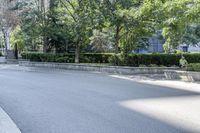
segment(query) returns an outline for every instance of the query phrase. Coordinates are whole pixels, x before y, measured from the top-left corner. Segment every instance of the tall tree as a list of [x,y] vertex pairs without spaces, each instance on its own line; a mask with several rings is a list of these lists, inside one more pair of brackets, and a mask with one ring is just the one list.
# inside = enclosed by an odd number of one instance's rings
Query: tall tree
[[10,44],[10,34],[12,29],[18,24],[18,19],[19,21],[17,14],[18,13],[14,10],[12,10],[12,9],[16,3],[16,1],[14,0],[3,0],[2,2],[1,0],[0,11],[0,19],[1,19],[0,23],[0,27],[3,33],[4,37],[5,46],[6,52],[6,58],[7,56],[7,51],[11,49]]
[[79,63],[80,54],[81,50],[81,46],[87,43],[89,43],[89,37],[87,37],[88,33],[92,31],[89,27],[91,26],[90,10],[91,8],[90,9],[91,0],[60,0],[60,1],[65,9],[65,11],[67,14],[67,21],[70,21],[71,29],[71,30],[73,34],[73,40],[75,44],[75,63]]
[[200,8],[200,0],[172,0],[174,1],[169,0],[165,0],[160,8],[163,16],[165,16],[161,19],[163,19],[162,28],[163,26],[163,35],[166,41],[165,40],[164,48],[166,52],[170,52],[170,50],[175,48],[179,46],[181,44],[186,31],[187,31],[187,26],[191,24],[192,23],[197,22],[197,24],[199,20]]

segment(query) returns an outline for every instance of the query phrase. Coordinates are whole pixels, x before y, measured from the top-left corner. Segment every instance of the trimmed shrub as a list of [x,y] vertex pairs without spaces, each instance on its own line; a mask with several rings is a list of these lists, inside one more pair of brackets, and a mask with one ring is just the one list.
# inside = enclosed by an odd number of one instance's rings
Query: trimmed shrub
[[[81,53],[80,56],[80,63],[109,63],[113,65],[122,66],[130,66],[137,67],[141,66],[141,64],[144,66],[168,66],[166,67],[175,66],[179,66],[179,61],[181,58],[181,54],[131,54],[125,55],[121,54],[103,53]],[[74,63],[75,55],[66,53],[67,54],[54,54],[34,53],[22,53],[22,58],[25,59],[29,59],[30,61],[45,62],[50,62],[69,63]],[[189,63],[200,63],[200,53],[185,53],[187,54],[183,54],[183,55],[188,62]]]
[[[136,67],[139,67],[141,64],[145,66],[151,66],[149,65],[154,64],[154,66],[168,66],[166,67],[175,66],[179,66],[179,61],[181,58],[181,54],[128,54],[130,55],[126,55],[123,59],[122,57],[124,56],[120,55],[113,55],[113,57],[111,57],[110,63],[113,64],[124,65]],[[189,63],[199,63],[200,61],[200,53],[185,53],[187,54],[183,54],[183,55]]]
[[[23,59],[27,59],[31,61],[42,62],[50,62],[67,63],[74,63],[75,57],[75,55],[73,54],[67,54],[69,53],[63,54],[55,54],[39,53],[32,53],[26,52],[28,53],[22,53],[21,55]],[[109,63],[109,61],[108,59],[114,54],[107,53],[109,54],[104,53],[106,54],[100,53],[84,53],[80,54],[80,63]]]
[[0,57],[3,56],[2,52],[0,52]]
[[109,58],[114,54],[108,53],[84,53],[80,54],[80,62],[83,63],[109,63]]
[[140,67],[147,67],[147,66],[142,64],[140,65],[138,66]]
[[196,71],[200,72],[200,63],[190,63],[189,65],[188,63],[187,70],[190,71]]
[[[55,58],[55,62],[60,63],[72,63],[73,62],[73,58],[65,57],[57,57],[59,58]],[[53,60],[53,62],[54,62],[54,61]]]
[[124,57],[122,54],[116,54],[112,55],[109,59],[109,63],[112,65],[117,66],[121,66],[126,65]]
[[159,67],[159,66],[155,64],[151,64],[147,67]]

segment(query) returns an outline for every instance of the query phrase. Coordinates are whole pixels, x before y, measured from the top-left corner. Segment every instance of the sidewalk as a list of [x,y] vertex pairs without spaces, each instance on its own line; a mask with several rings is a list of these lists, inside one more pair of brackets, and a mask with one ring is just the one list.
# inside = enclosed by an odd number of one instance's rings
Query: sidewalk
[[127,75],[110,75],[111,77],[118,78],[126,80],[130,80],[135,82],[142,83],[146,84],[159,86],[166,87],[174,88],[182,90],[186,90],[195,92],[200,93],[200,82],[189,82],[177,80],[167,80],[164,75],[155,74],[153,75],[133,75],[135,76]]
[[21,133],[21,132],[15,124],[11,119],[0,106],[0,133]]

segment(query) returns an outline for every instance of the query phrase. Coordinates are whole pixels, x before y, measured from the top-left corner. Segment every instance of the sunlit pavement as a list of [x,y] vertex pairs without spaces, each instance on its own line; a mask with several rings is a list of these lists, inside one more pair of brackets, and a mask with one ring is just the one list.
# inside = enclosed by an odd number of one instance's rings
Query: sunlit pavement
[[191,133],[200,132],[200,84],[196,83],[187,83],[176,81],[150,80],[140,78],[136,76],[124,76],[104,74],[90,72],[68,71],[48,71],[42,70],[33,72],[25,71],[29,69],[24,69],[24,71],[17,71],[13,69],[8,69],[4,67],[0,69],[0,105],[10,116],[21,130],[24,133]]

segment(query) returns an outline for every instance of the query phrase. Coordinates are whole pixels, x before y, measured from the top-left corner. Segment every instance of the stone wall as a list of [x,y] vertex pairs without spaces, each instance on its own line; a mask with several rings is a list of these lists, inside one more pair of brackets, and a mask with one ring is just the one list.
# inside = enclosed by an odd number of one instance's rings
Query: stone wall
[[167,70],[174,70],[178,68],[174,67],[130,67],[112,66],[101,66],[95,65],[81,64],[77,64],[59,63],[53,63],[35,62],[23,61],[19,61],[19,65],[21,66],[32,67],[38,67],[54,69],[58,69],[73,70],[87,71],[104,72],[109,73],[126,74],[164,74],[164,71]]
[[200,72],[196,72],[184,71],[168,70],[165,70],[165,77],[170,80],[180,80],[192,82],[196,81],[200,81]]
[[1,64],[6,62],[5,57],[0,57],[0,64]]

